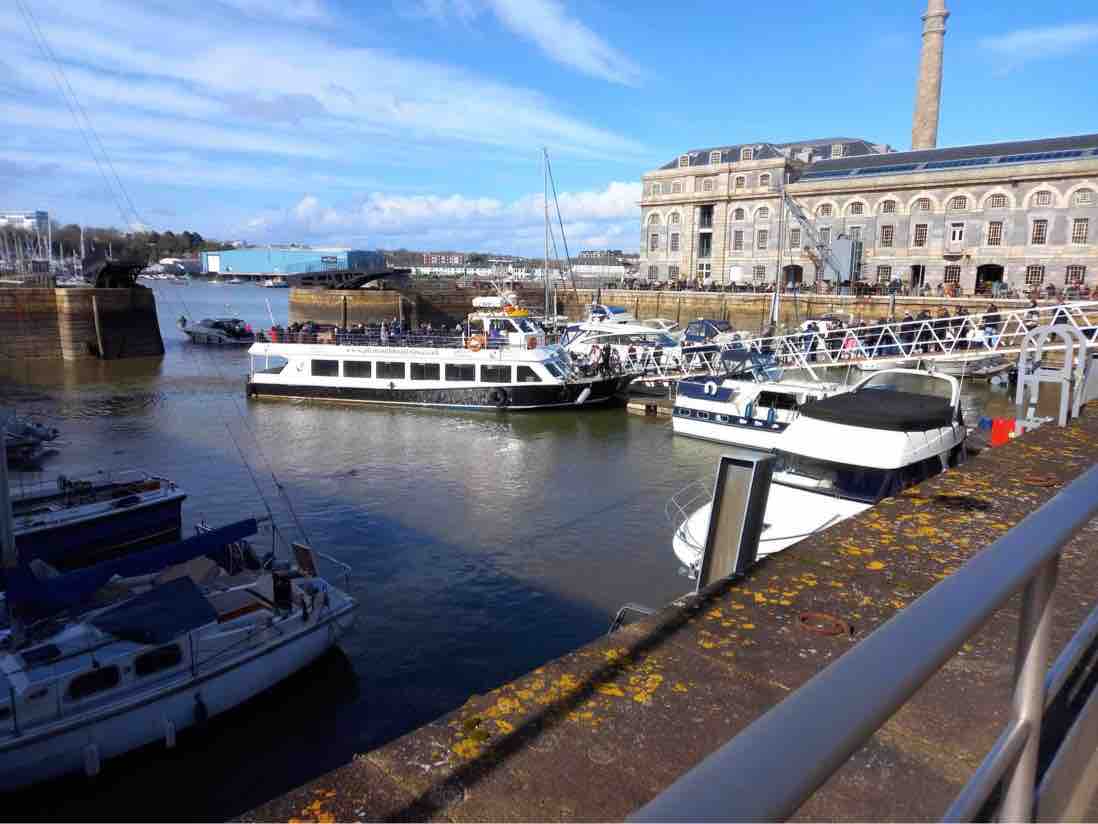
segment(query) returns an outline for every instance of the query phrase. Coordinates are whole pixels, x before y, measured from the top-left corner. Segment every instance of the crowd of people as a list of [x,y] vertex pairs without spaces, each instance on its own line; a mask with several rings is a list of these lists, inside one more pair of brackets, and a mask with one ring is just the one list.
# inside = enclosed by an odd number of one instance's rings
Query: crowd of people
[[[991,303],[983,313],[970,313],[965,306],[952,311],[944,306],[935,314],[925,309],[914,315],[909,312],[900,317],[878,318],[876,322],[856,326],[848,324],[810,321],[805,324],[799,337],[799,348],[810,362],[816,362],[825,351],[829,360],[840,360],[857,356],[888,357],[995,348],[1001,334],[1020,336],[1021,328],[1005,330],[1003,315],[995,304]],[[1039,323],[1039,311],[1036,301],[1031,301],[1023,316],[1024,326],[1029,330]],[[772,326],[766,333],[772,338],[775,331]],[[1057,317],[1052,322],[1061,322],[1067,318]],[[794,334],[794,344],[798,343]]]

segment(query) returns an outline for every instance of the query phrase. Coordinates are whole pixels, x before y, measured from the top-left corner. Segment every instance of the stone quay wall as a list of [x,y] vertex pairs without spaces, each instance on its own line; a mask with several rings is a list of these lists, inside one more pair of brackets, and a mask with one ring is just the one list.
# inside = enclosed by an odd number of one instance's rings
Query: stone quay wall
[[0,289],[0,359],[57,359],[75,360],[100,357],[104,359],[161,356],[164,352],[153,293],[142,286],[128,289],[66,288],[35,288],[16,287]]
[[[490,288],[467,288],[433,284],[404,289],[372,289],[338,290],[294,288],[290,296],[290,321],[339,324],[372,323],[399,318],[410,323],[455,324],[464,319],[471,310],[473,297],[495,294]],[[763,326],[770,314],[771,294],[668,291],[561,289],[556,296],[558,312],[575,321],[584,317],[589,304],[597,298],[601,303],[625,307],[639,319],[666,318],[684,325],[695,318],[726,319],[738,327],[751,329]],[[889,314],[890,298],[808,294],[784,295],[781,304],[781,324],[796,324],[808,317],[837,313],[869,324]],[[963,305],[972,313],[984,311],[990,302],[985,299],[918,297],[897,297],[894,305],[897,316],[926,309],[934,313],[944,306],[954,309]],[[535,313],[543,312],[543,293],[538,286],[523,286],[514,290],[523,305]],[[996,301],[999,309],[1028,305],[1023,301]]]

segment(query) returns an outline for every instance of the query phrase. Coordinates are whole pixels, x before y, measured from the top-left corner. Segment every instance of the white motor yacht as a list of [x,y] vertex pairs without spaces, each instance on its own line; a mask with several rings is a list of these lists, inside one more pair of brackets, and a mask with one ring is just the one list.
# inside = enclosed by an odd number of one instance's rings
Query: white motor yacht
[[701,376],[677,381],[672,421],[673,433],[741,447],[770,451],[780,448],[783,434],[798,416],[804,405],[847,390],[846,386],[836,383],[758,380]]
[[574,359],[595,364],[608,360],[614,367],[650,367],[658,369],[680,366],[683,358],[683,351],[677,339],[661,331],[636,323],[589,321],[568,326],[561,338],[561,345]]
[[[805,405],[781,436],[757,556],[771,555],[871,507],[876,503],[964,461],[966,429],[961,415],[960,384],[953,376],[897,368],[863,378],[852,389]],[[712,492],[694,485],[671,499],[666,510],[676,525],[672,545],[676,556],[691,573],[698,569],[709,526]]]

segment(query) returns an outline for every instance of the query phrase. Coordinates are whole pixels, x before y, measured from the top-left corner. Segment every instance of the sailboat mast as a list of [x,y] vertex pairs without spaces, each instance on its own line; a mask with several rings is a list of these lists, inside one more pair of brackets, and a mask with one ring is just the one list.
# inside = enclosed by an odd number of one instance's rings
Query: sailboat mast
[[549,251],[549,227],[548,204],[548,161],[547,148],[543,147],[543,204],[544,226],[544,253],[543,264],[544,286],[544,314],[547,321],[553,311],[552,302],[552,287],[550,279],[548,263]]

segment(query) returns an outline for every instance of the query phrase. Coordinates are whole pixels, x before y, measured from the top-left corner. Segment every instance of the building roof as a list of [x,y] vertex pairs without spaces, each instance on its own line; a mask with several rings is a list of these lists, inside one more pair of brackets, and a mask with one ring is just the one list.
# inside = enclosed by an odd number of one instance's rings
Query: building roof
[[[836,137],[779,143],[759,142],[692,150],[682,153],[689,156],[691,167],[709,165],[710,153],[717,151],[721,152],[721,163],[738,162],[742,148],[751,148],[755,150],[754,159],[773,159],[790,156],[804,151],[808,152],[807,162],[821,162],[823,158],[830,158],[832,147],[836,145],[843,145],[843,157],[861,156],[891,151],[890,147],[878,144],[859,138]],[[679,168],[679,158],[677,157],[660,168],[665,170]]]
[[1098,133],[1073,136],[890,153],[885,155],[856,156],[816,162],[798,178],[803,181],[818,179],[934,171],[965,167],[1053,161],[1098,155]]

